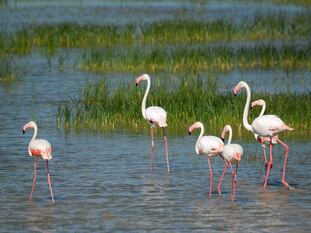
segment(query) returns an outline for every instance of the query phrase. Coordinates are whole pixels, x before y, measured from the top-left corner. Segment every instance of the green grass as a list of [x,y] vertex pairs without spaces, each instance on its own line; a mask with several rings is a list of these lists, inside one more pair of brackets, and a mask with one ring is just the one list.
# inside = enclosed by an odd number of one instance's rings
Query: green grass
[[8,50],[17,53],[29,53],[34,46],[49,48],[52,52],[57,48],[103,48],[119,46],[127,46],[132,47],[138,44],[145,45],[181,44],[192,44],[214,42],[249,41],[272,40],[285,40],[310,39],[311,29],[310,23],[311,19],[311,14],[298,14],[293,17],[288,17],[284,12],[269,14],[256,13],[254,20],[245,21],[235,24],[229,21],[223,20],[208,21],[189,19],[184,20],[180,19],[165,20],[149,24],[140,25],[140,26],[130,24],[122,26],[110,25],[82,25],[65,23],[56,25],[42,25],[16,32],[7,39]]
[[0,84],[4,85],[8,85],[16,81],[17,79],[17,72],[13,61],[11,57],[7,55],[2,55],[4,56],[0,56]]
[[195,73],[201,71],[229,71],[233,69],[282,69],[287,70],[300,69],[311,70],[311,42],[307,46],[301,47],[285,44],[278,47],[270,45],[258,45],[251,47],[244,47],[236,48],[228,46],[201,46],[197,47],[185,46],[156,46],[146,47],[111,49],[94,49],[90,51],[86,51],[82,56],[80,63],[80,68],[87,71],[104,72],[156,72],[160,71],[181,72],[191,72]]
[[[170,134],[181,135],[186,134],[187,127],[196,121],[202,121],[205,125],[208,133],[219,134],[225,124],[231,124],[235,131],[235,135],[243,137],[251,137],[253,136],[242,127],[242,117],[245,101],[245,95],[233,96],[232,91],[220,94],[218,91],[220,85],[215,81],[209,81],[207,82],[202,79],[188,76],[183,78],[178,84],[173,82],[154,80],[152,86],[150,94],[147,100],[147,106],[154,105],[163,107],[168,112],[168,129]],[[86,87],[80,100],[73,100],[60,104],[57,116],[57,120],[58,124],[66,129],[100,131],[119,131],[138,132],[143,131],[147,132],[148,125],[141,115],[141,102],[145,89],[145,85],[141,88],[136,88],[133,84],[127,85],[121,85],[113,94],[109,89],[104,81]],[[311,136],[310,130],[311,122],[311,93],[299,94],[272,94],[263,93],[253,96],[253,100],[260,98],[266,99],[267,105],[267,113],[277,114],[289,125],[296,129],[288,134],[288,136]],[[251,111],[250,120],[259,114],[260,108],[257,108]]]

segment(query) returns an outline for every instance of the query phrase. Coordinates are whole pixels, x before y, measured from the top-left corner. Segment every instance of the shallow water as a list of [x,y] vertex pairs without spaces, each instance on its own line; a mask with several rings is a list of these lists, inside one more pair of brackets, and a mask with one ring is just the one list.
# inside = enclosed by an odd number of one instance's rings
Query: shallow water
[[[37,49],[30,55],[15,58],[20,76],[20,80],[9,87],[0,87],[0,220],[1,232],[195,232],[216,232],[221,231],[240,232],[311,232],[311,172],[310,139],[286,141],[291,146],[287,169],[287,181],[296,189],[290,190],[283,188],[280,181],[284,150],[280,145],[276,146],[274,164],[270,176],[268,189],[262,189],[264,168],[261,158],[261,148],[256,142],[238,141],[244,148],[244,156],[240,165],[237,183],[236,201],[233,205],[230,200],[231,184],[231,175],[227,173],[222,186],[223,196],[218,196],[216,186],[225,163],[219,158],[213,159],[214,185],[212,198],[208,197],[209,185],[209,173],[206,159],[195,154],[194,147],[197,134],[190,136],[168,137],[171,168],[171,174],[167,175],[166,168],[163,140],[159,130],[156,136],[156,157],[151,171],[151,156],[149,132],[148,126],[139,134],[115,133],[111,134],[67,133],[56,127],[55,115],[59,102],[80,96],[85,83],[94,82],[104,77],[112,88],[116,88],[120,81],[134,82],[134,74],[110,74],[102,75],[82,72],[75,69],[74,64],[79,52],[74,50],[61,50],[53,57],[50,68],[47,59]],[[254,71],[237,71],[219,75],[220,82],[225,88],[232,86],[242,77],[247,81],[253,80],[253,89],[260,91],[262,87],[269,87],[273,93],[276,86],[280,89],[288,87],[290,92],[310,91],[310,73],[302,71],[285,73],[281,71]],[[33,159],[27,155],[27,146],[32,134],[31,130],[23,136],[21,127],[30,120],[35,120],[39,127],[39,137],[49,140],[53,147],[53,158],[49,163],[55,200],[55,205],[51,205],[51,201],[47,181],[44,161],[38,161],[38,178],[32,202],[28,201],[33,175]],[[64,69],[60,69],[57,58],[61,55],[65,57]],[[10,20],[20,8],[11,8]],[[0,20],[5,20],[0,8]],[[44,18],[37,17],[40,22],[44,22]],[[266,86],[259,81],[264,80]],[[30,7],[28,13],[33,11]]]
[[[311,230],[310,217],[311,198],[310,141],[288,141],[291,148],[287,169],[288,182],[297,189],[286,190],[280,184],[283,150],[279,145],[275,151],[275,159],[267,190],[261,189],[264,170],[260,157],[262,152],[260,146],[254,142],[238,141],[244,148],[245,154],[239,169],[236,200],[232,206],[230,199],[231,181],[229,172],[223,181],[223,197],[217,197],[216,186],[224,166],[223,161],[219,158],[213,159],[214,181],[213,196],[208,198],[209,182],[209,172],[205,158],[195,155],[194,148],[196,136],[169,137],[169,145],[171,168],[171,174],[167,175],[163,141],[159,130],[156,139],[156,158],[151,171],[149,131],[148,125],[140,135],[122,133],[106,134],[65,134],[63,130],[56,128],[55,117],[58,102],[79,96],[85,82],[96,81],[100,76],[76,71],[68,67],[62,71],[52,67],[48,68],[46,61],[36,57],[21,59],[19,64],[23,69],[23,79],[12,88],[8,89],[1,88],[0,95],[1,100],[0,111],[0,181],[1,187],[0,199],[1,231],[6,232],[21,232],[30,231],[47,232],[82,231],[171,232],[241,231],[250,232],[299,232]],[[38,180],[32,203],[28,201],[33,175],[33,159],[27,155],[27,148],[32,132],[23,135],[21,131],[23,124],[32,119],[36,120],[39,127],[39,137],[49,140],[54,149],[53,158],[49,163],[56,204],[51,205],[45,170],[45,165],[43,161],[38,162]]]
[[96,0],[86,1],[81,0],[77,1],[70,0],[62,1],[17,1],[9,0],[8,5],[4,7],[0,7],[0,31],[2,31],[10,33],[20,29],[42,24],[54,24],[68,22],[68,23],[89,24],[99,24],[108,23],[120,25],[130,23],[139,25],[165,19],[190,19],[188,18],[205,20],[226,19],[235,22],[250,20],[255,16],[257,12],[266,13],[274,13],[283,12],[289,17],[300,13],[309,12],[309,9],[301,6],[287,5],[261,4],[257,2],[222,1],[221,3],[217,2],[197,3],[193,1],[178,1],[174,0],[166,1],[126,1],[122,0],[116,1],[100,1]]

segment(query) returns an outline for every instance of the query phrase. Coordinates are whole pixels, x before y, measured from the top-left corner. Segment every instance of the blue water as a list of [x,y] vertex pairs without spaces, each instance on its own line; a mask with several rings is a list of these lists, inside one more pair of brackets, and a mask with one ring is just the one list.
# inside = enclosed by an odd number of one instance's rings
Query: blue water
[[[209,172],[206,158],[195,155],[194,146],[197,135],[172,137],[168,134],[171,174],[166,173],[165,152],[161,130],[157,131],[155,143],[155,160],[151,171],[151,152],[148,124],[139,134],[121,133],[67,133],[62,129],[56,127],[56,114],[59,103],[74,98],[79,98],[85,84],[104,78],[113,89],[122,81],[134,82],[135,74],[97,74],[82,72],[75,68],[75,63],[80,54],[79,50],[61,50],[52,58],[51,67],[38,49],[28,56],[14,57],[19,72],[19,81],[9,86],[0,86],[0,232],[217,232],[221,231],[234,232],[311,232],[311,172],[310,139],[286,140],[290,148],[287,170],[287,181],[296,189],[292,190],[285,189],[280,183],[284,152],[283,148],[278,144],[274,150],[275,158],[267,189],[262,189],[264,169],[261,157],[262,151],[258,143],[254,141],[233,140],[244,147],[244,156],[239,167],[236,198],[233,205],[230,198],[231,186],[231,177],[228,171],[222,187],[223,197],[217,195],[217,186],[224,164],[220,157],[213,158],[214,183],[212,197],[208,197],[209,187]],[[241,78],[251,83],[254,90],[259,91],[266,86],[270,92],[287,88],[293,92],[310,91],[310,73],[305,71],[290,72],[253,70],[253,71],[235,71],[217,76],[224,87],[232,87]],[[28,156],[27,147],[32,134],[31,130],[23,136],[21,127],[30,120],[36,120],[39,129],[38,137],[46,139],[53,145],[53,158],[49,163],[55,200],[55,204],[51,205],[44,160],[37,163],[37,181],[32,202],[28,202],[33,176],[33,158]],[[8,22],[3,27],[22,27],[28,24],[45,22],[48,18],[57,19],[67,9],[64,5],[61,12],[52,7],[30,6],[12,6],[8,9],[0,9],[0,21]],[[64,69],[59,69],[58,56],[65,56]],[[43,11],[38,17],[33,11]],[[17,16],[24,15],[25,23]],[[173,4],[168,9],[178,7]]]

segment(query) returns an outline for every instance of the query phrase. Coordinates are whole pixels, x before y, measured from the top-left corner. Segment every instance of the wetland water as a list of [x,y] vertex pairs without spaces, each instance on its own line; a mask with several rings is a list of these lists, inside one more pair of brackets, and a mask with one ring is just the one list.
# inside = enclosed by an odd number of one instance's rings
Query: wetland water
[[[216,186],[225,163],[218,157],[213,159],[214,185],[212,198],[208,198],[209,182],[209,173],[206,159],[195,154],[194,147],[197,135],[186,136],[172,137],[168,136],[171,167],[171,175],[166,174],[165,152],[160,130],[157,131],[154,168],[150,170],[151,149],[148,124],[140,134],[112,133],[114,134],[70,133],[66,134],[63,129],[58,129],[55,122],[58,102],[80,96],[86,82],[92,82],[99,79],[100,75],[81,72],[66,66],[62,72],[58,68],[57,61],[53,60],[50,69],[45,58],[34,52],[32,55],[16,58],[19,70],[22,74],[21,81],[7,88],[0,87],[0,186],[0,232],[156,232],[216,232],[221,231],[240,232],[311,232],[311,170],[310,139],[300,139],[287,141],[290,147],[287,171],[287,180],[296,190],[288,190],[283,188],[280,181],[284,149],[278,144],[274,150],[275,158],[267,190],[262,189],[264,169],[261,160],[261,146],[254,141],[232,139],[244,147],[244,156],[240,165],[238,174],[236,200],[232,206],[230,199],[231,185],[231,177],[228,171],[222,187],[223,197],[218,197]],[[51,205],[44,164],[41,160],[38,164],[38,178],[32,203],[28,202],[33,176],[33,159],[27,155],[27,146],[33,132],[22,133],[21,127],[31,119],[36,120],[39,128],[38,137],[48,139],[54,148],[53,158],[49,163],[55,200],[55,206]],[[309,72],[292,72],[287,75],[280,71],[256,71],[242,72],[236,71],[220,76],[224,86],[235,84],[241,75],[248,82],[254,77],[275,77],[275,82],[283,86],[282,78],[287,77],[286,84],[293,91],[310,91]],[[113,87],[120,82],[112,78],[126,76],[113,73],[111,79],[107,78],[107,82]],[[254,78],[254,86],[259,84],[258,78]],[[134,81],[130,75],[127,81]],[[297,77],[304,81],[296,82]],[[275,91],[272,87],[267,91]],[[264,86],[258,86],[259,91]]]

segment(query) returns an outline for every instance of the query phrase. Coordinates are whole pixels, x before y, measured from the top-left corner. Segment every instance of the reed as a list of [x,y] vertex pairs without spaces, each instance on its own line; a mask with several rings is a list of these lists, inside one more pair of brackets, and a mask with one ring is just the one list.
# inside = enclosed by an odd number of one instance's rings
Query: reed
[[202,46],[196,47],[192,46],[156,46],[128,48],[108,49],[85,51],[81,58],[80,64],[80,68],[87,71],[104,72],[139,72],[143,71],[148,72],[168,71],[173,72],[191,72],[195,73],[201,71],[229,71],[233,69],[282,69],[286,70],[301,69],[311,70],[311,43],[302,48],[295,45],[290,45],[284,44],[280,46],[274,46],[269,44],[265,45],[243,46],[238,48],[227,46]]
[[[211,78],[208,82],[204,79],[192,76],[187,76],[179,80],[178,84],[172,85],[172,82],[162,81],[154,81],[147,102],[147,106],[152,105],[162,106],[168,112],[168,130],[171,135],[184,135],[188,126],[196,121],[203,121],[206,127],[208,133],[219,134],[222,128],[226,124],[231,124],[235,131],[235,136],[246,137],[253,137],[250,133],[245,130],[242,125],[242,115],[246,96],[240,95],[235,98],[231,92],[221,93],[218,91],[219,83]],[[95,84],[86,86],[81,99],[76,99],[60,104],[58,109],[57,120],[58,124],[66,129],[99,131],[116,131],[139,132],[148,127],[146,122],[142,116],[140,107],[145,88],[139,89],[135,88],[134,85],[127,85],[121,84],[113,94],[103,80]],[[300,94],[282,93],[272,94],[264,93],[254,94],[253,99],[262,98],[266,100],[267,104],[267,113],[273,113],[278,115],[289,125],[296,129],[285,136],[311,136],[309,129],[311,125],[311,93]],[[260,109],[258,108],[251,111],[250,116],[250,121],[256,117],[259,113]]]

